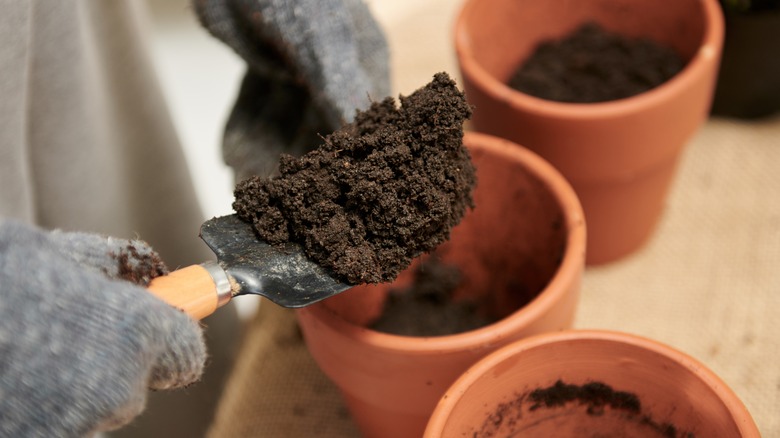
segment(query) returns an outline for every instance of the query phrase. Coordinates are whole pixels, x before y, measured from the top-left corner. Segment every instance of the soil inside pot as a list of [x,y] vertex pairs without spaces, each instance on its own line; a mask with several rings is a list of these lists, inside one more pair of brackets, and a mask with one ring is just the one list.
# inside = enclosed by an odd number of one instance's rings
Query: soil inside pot
[[673,424],[660,422],[643,412],[640,398],[634,393],[616,390],[602,382],[588,382],[582,385],[568,384],[559,379],[554,385],[544,388],[538,388],[517,396],[514,400],[500,404],[488,417],[478,431],[474,433],[474,438],[484,438],[502,436],[509,434],[529,433],[531,437],[540,430],[558,429],[562,436],[570,436],[563,432],[577,431],[576,436],[593,437],[616,436],[682,438],[694,438],[694,434],[682,430]]
[[439,336],[460,333],[479,328],[496,321],[496,318],[487,317],[482,310],[485,306],[476,299],[453,299],[454,293],[460,285],[462,280],[461,272],[456,266],[447,264],[435,257],[430,257],[415,268],[412,282],[407,288],[393,289],[389,293],[380,317],[369,328],[382,332],[406,336]]
[[642,93],[663,83],[681,71],[686,62],[673,50],[648,39],[632,38],[609,32],[596,23],[587,23],[560,40],[544,42],[538,45],[532,53],[518,68],[508,81],[509,86],[526,94],[549,100],[573,103],[593,103],[621,99]]
[[299,158],[283,155],[280,159],[280,176],[271,178],[253,177],[240,182],[236,187],[233,207],[241,219],[252,224],[259,238],[273,244],[291,241],[301,244],[309,258],[332,271],[340,280],[353,284],[391,281],[417,256],[430,251],[448,238],[450,229],[460,222],[467,208],[474,207],[471,192],[476,180],[469,153],[463,145],[463,123],[471,114],[471,109],[451,78],[445,73],[438,73],[432,82],[400,100],[400,108],[390,97],[372,104],[367,111],[357,111],[354,122],[327,136],[319,148]]

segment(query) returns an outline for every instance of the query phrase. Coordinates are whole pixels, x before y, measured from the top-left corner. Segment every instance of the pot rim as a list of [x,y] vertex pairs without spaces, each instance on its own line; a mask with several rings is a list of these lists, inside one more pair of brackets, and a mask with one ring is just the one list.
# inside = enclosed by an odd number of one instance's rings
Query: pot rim
[[465,132],[464,142],[470,150],[474,147],[494,153],[523,164],[526,170],[546,186],[560,206],[567,232],[565,249],[561,262],[546,287],[529,303],[498,321],[478,329],[451,335],[426,337],[404,336],[380,332],[350,322],[340,317],[323,302],[297,310],[302,314],[308,314],[342,335],[378,349],[423,354],[451,352],[501,343],[519,331],[517,326],[525,326],[564,299],[571,284],[578,284],[583,271],[586,251],[586,230],[584,214],[578,198],[570,184],[552,165],[535,153],[508,140],[482,133]]
[[707,70],[708,64],[719,61],[724,38],[724,17],[718,0],[698,0],[702,7],[705,21],[704,35],[696,53],[679,73],[659,86],[634,96],[616,100],[594,103],[574,103],[558,102],[535,97],[513,89],[490,74],[476,61],[469,43],[466,18],[470,11],[479,0],[466,0],[456,18],[454,28],[454,44],[456,56],[464,75],[468,75],[476,84],[495,99],[504,102],[513,107],[548,117],[553,116],[568,119],[584,121],[611,117],[629,113],[636,113],[670,99],[700,79]]
[[582,341],[598,341],[630,345],[653,352],[671,360],[685,368],[709,387],[728,410],[737,425],[743,438],[761,437],[757,427],[746,407],[733,390],[717,375],[705,365],[691,356],[663,343],[643,336],[612,330],[582,329],[570,329],[557,332],[549,332],[528,337],[511,343],[489,354],[474,364],[455,381],[441,398],[431,417],[425,432],[425,437],[439,437],[451,412],[474,383],[498,364],[525,351],[563,342]]

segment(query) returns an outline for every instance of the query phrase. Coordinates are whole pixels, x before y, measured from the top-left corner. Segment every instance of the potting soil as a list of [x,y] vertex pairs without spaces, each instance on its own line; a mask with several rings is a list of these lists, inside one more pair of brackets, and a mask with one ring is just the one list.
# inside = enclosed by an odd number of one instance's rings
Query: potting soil
[[[559,408],[570,405],[583,409],[589,417],[603,417],[607,410],[621,413],[618,417],[621,424],[632,425],[631,431],[641,431],[641,436],[664,438],[695,438],[694,434],[681,430],[673,424],[659,422],[643,412],[640,398],[634,393],[615,390],[610,386],[602,382],[588,382],[582,385],[568,384],[559,380],[550,387],[535,389],[518,396],[512,400],[498,405],[485,421],[479,430],[474,433],[474,438],[483,438],[503,436],[507,433],[518,434],[527,427],[533,428],[536,423],[549,421],[554,422],[559,417],[577,418],[570,414],[553,414],[546,416],[531,418],[531,412]],[[595,430],[593,436],[604,436],[605,430]],[[583,430],[581,436],[592,436]],[[621,436],[619,431],[614,431],[617,435]]]
[[148,286],[152,279],[169,273],[168,267],[156,252],[140,252],[133,244],[129,244],[117,252],[109,255],[116,260],[118,267],[118,278],[143,286]]
[[614,390],[609,386],[600,382],[591,382],[581,385],[567,384],[559,380],[553,386],[546,388],[537,388],[529,394],[529,400],[534,403],[529,410],[534,410],[544,407],[562,406],[569,402],[575,401],[587,406],[588,413],[596,414],[606,406],[616,409],[621,409],[633,414],[638,414],[641,410],[641,404],[637,396],[632,393]]
[[461,283],[461,273],[457,266],[446,264],[435,257],[430,257],[415,268],[413,282],[406,288],[390,290],[380,317],[368,327],[374,330],[405,336],[439,336],[460,333],[479,328],[496,321],[483,315],[477,301],[468,299],[454,300],[453,294]]
[[596,23],[587,23],[560,40],[541,43],[519,67],[508,81],[509,86],[524,93],[548,100],[573,103],[593,103],[621,99],[645,92],[665,82],[685,68],[685,62],[675,51],[651,40],[642,38],[632,38],[609,32]]
[[445,73],[437,73],[432,82],[400,100],[400,108],[391,97],[372,104],[366,111],[357,111],[354,122],[327,136],[317,149],[299,158],[285,155],[280,158],[279,176],[271,178],[255,176],[240,182],[236,187],[233,207],[240,218],[252,224],[259,238],[273,244],[291,241],[301,244],[307,256],[322,266],[332,269],[335,277],[352,284],[392,281],[418,255],[430,251],[448,238],[450,229],[460,221],[467,208],[474,207],[471,192],[475,182],[475,171],[468,152],[462,142],[464,121],[471,116],[471,109],[451,78]]

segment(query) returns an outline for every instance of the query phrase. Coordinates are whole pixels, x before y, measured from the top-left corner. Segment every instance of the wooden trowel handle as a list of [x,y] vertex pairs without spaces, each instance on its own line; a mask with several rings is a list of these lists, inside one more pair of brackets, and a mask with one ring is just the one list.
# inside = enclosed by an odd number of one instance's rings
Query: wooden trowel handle
[[[209,316],[219,307],[229,301],[230,297],[228,284],[228,291],[226,295],[224,282],[227,278],[224,273],[216,264],[191,265],[177,270],[167,275],[154,278],[147,288],[154,295],[173,306],[182,310],[194,319],[199,320]],[[215,281],[215,272],[225,277],[223,282],[218,276]]]

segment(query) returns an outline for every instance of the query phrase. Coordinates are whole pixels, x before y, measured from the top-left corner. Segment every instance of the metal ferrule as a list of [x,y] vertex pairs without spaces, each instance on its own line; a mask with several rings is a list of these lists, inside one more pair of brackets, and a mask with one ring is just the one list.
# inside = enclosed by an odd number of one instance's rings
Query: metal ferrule
[[232,297],[232,288],[228,277],[225,271],[216,262],[211,261],[200,264],[209,274],[214,282],[217,294],[217,307],[220,307],[228,303]]

